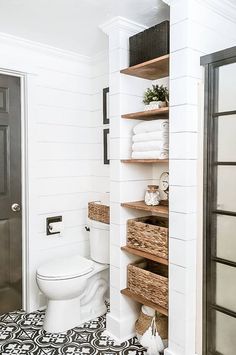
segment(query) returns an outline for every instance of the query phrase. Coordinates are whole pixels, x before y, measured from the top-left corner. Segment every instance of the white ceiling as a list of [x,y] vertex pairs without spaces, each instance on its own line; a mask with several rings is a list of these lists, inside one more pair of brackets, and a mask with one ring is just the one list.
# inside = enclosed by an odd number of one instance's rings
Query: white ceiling
[[168,6],[160,0],[0,0],[0,32],[3,32],[71,51],[90,56],[103,50],[107,47],[107,36],[100,30],[98,26],[116,16],[122,16],[138,23],[150,26],[168,18]]

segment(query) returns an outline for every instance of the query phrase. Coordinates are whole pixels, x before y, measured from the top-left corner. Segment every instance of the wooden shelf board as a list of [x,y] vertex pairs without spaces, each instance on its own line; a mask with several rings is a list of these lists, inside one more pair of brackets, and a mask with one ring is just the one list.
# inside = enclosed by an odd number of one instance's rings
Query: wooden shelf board
[[169,107],[163,107],[165,108],[161,108],[152,110],[143,111],[139,112],[135,112],[126,114],[123,114],[121,117],[125,119],[129,119],[148,120],[165,119],[167,119],[169,116]]
[[127,202],[121,203],[121,206],[124,207],[139,210],[151,212],[161,217],[168,218],[168,206],[159,205],[157,206],[147,206],[144,201],[137,201],[133,202]]
[[121,70],[121,73],[146,79],[153,80],[154,80],[169,76],[169,56],[168,54],[161,57],[156,58],[143,63],[132,66],[125,69]]
[[139,250],[132,248],[128,246],[124,246],[120,249],[131,254],[143,257],[150,260],[155,261],[164,265],[168,265],[168,259],[164,259],[149,253]]
[[129,297],[134,300],[140,303],[150,307],[154,309],[160,313],[165,315],[168,316],[168,310],[152,302],[147,300],[141,296],[138,295],[134,293],[127,288],[122,290],[121,289],[121,293],[126,296]]
[[167,159],[122,159],[121,162],[126,163],[156,163],[160,164],[167,163],[170,161]]

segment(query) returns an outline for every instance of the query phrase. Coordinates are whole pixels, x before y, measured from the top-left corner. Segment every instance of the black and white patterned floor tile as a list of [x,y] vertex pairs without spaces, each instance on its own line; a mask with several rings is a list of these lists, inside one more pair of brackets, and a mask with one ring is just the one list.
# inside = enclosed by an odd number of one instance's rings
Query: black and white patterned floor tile
[[93,320],[64,333],[56,334],[47,333],[42,328],[44,316],[44,312],[40,311],[29,313],[22,311],[17,311],[4,315],[0,317],[0,354],[3,355],[118,355],[142,355],[147,354],[145,350],[138,342],[136,338],[130,340],[118,345],[112,339],[105,335],[106,323],[106,316],[99,317]]

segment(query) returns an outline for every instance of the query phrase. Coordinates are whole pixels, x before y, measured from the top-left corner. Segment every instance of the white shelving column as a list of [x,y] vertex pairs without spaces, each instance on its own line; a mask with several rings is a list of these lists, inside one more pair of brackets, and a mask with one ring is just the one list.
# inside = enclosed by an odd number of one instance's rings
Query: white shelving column
[[121,119],[121,114],[143,110],[142,96],[145,89],[150,86],[150,82],[142,79],[128,76],[120,73],[120,70],[129,66],[129,37],[145,29],[145,27],[134,23],[123,18],[118,17],[107,23],[102,26],[103,31],[109,36],[109,77],[110,99],[110,177],[111,181],[110,190],[110,205],[111,213],[110,236],[110,251],[111,255],[110,276],[110,289],[111,311],[107,318],[107,331],[120,342],[131,338],[134,334],[134,325],[140,305],[125,296],[121,295],[120,290],[127,287],[127,265],[137,258],[122,251],[120,247],[126,244],[126,223],[127,219],[135,217],[146,214],[144,213],[126,209],[120,206],[121,202],[128,201],[143,200],[145,187],[152,182],[152,166],[145,164],[145,166],[138,164],[125,164],[120,162],[120,159],[128,159],[131,155],[131,138],[133,126],[141,121]]
[[203,125],[203,73],[200,64],[200,56],[236,45],[236,6],[227,1],[209,0],[164,0],[170,7],[171,42],[170,75],[170,159],[169,170],[170,176],[169,255],[169,348],[165,351],[165,355],[201,355],[201,326],[202,322],[201,315],[202,260],[201,255],[202,227],[202,196],[204,192],[202,178],[203,153],[202,149]]

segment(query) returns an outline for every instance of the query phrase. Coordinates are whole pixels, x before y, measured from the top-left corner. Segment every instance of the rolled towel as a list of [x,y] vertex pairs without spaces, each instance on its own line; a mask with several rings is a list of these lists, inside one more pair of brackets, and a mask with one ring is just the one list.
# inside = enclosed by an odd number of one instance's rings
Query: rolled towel
[[133,131],[135,134],[148,132],[159,131],[165,131],[167,132],[169,128],[169,124],[168,120],[164,119],[160,119],[162,120],[158,120],[148,121],[142,122],[138,124],[134,127]]
[[165,149],[168,150],[169,143],[168,142],[168,141],[161,140],[157,140],[155,141],[137,142],[133,143],[132,147],[132,151],[136,151],[140,152],[147,151],[157,151]]
[[169,154],[168,151],[169,150],[164,150],[160,151],[160,150],[158,151],[154,151],[136,152],[132,152],[132,159],[168,159]]
[[163,130],[159,131],[150,132],[135,134],[132,138],[133,142],[142,142],[147,141],[160,140],[165,139],[163,140],[168,140],[169,135],[167,131],[164,131]]

